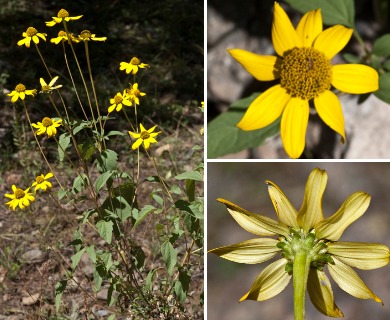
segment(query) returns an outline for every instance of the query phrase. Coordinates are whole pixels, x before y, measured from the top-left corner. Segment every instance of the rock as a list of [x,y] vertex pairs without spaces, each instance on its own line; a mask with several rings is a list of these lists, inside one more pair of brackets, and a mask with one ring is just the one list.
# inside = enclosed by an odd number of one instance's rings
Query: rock
[[22,254],[20,258],[22,262],[27,263],[38,263],[43,261],[44,260],[44,256],[42,251],[38,249],[31,249],[33,250],[26,251],[26,252]]
[[25,297],[22,298],[22,304],[26,306],[35,305],[33,304],[37,303],[40,296],[40,295],[41,294],[38,293]]

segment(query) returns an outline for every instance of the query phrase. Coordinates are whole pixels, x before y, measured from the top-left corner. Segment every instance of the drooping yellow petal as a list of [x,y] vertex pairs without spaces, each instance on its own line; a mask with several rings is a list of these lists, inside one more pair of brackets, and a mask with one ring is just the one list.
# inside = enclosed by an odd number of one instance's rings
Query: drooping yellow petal
[[310,269],[307,286],[310,299],[316,309],[325,315],[331,317],[342,317],[344,316],[342,312],[335,303],[333,293],[330,282],[328,278],[324,272],[317,269]]
[[266,181],[268,187],[268,191],[276,212],[278,216],[280,222],[287,226],[292,227],[297,230],[299,227],[297,220],[297,215],[298,213],[289,200],[279,188],[279,187],[270,181]]
[[301,47],[302,45],[300,40],[289,18],[286,13],[279,4],[275,2],[274,7],[274,16],[272,26],[272,42],[275,50],[281,58],[285,52],[295,47]]
[[338,98],[332,91],[327,90],[314,99],[314,104],[317,111],[322,120],[332,129],[341,135],[343,143],[345,141],[345,137],[344,120],[342,107]]
[[270,259],[275,256],[277,252],[282,251],[276,246],[279,241],[274,239],[264,238],[258,238],[241,242],[233,245],[221,247],[214,249],[210,250],[209,252],[216,254],[222,258],[239,263],[252,264],[256,264],[261,263]]
[[390,255],[389,249],[386,245],[374,243],[345,242],[335,242],[333,243],[329,243],[328,246],[327,251],[341,261],[350,266],[358,268],[364,270],[369,270],[379,268],[385,266],[389,263]]
[[370,202],[371,197],[367,193],[361,192],[356,192],[347,198],[338,211],[327,219],[320,221],[315,225],[316,233],[317,237],[323,239],[327,239],[333,241],[337,241],[341,236],[345,229],[352,223],[364,214],[368,207]]
[[240,300],[240,302],[247,300],[252,300],[263,301],[271,298],[275,296],[281,292],[288,284],[292,276],[285,271],[285,267],[287,263],[287,259],[279,259],[268,266],[264,269],[256,279],[252,285],[251,289]]
[[325,54],[328,59],[332,59],[335,55],[343,49],[350,39],[354,30],[345,27],[341,25],[335,25],[325,30],[321,33],[318,36],[315,40],[313,47],[319,51]]
[[308,101],[303,100],[299,98],[291,98],[287,104],[283,113],[281,123],[281,134],[283,145],[288,155],[292,158],[299,158],[303,151],[305,146],[305,136],[308,123],[309,113],[309,106]]
[[351,295],[357,298],[362,299],[372,299],[379,303],[383,304],[382,300],[373,293],[366,285],[363,281],[353,269],[336,258],[333,258],[335,264],[328,264],[328,269],[330,274],[339,287]]
[[275,68],[278,58],[275,56],[271,56],[259,55],[245,50],[239,49],[228,49],[228,51],[232,56],[236,60],[254,77],[258,80],[263,81],[268,81],[278,79],[279,75]]
[[343,92],[354,94],[360,94],[372,92],[379,90],[379,79],[378,72],[374,69],[368,66],[359,64],[342,64],[333,66],[332,71],[333,75],[332,84],[335,88]]
[[218,198],[217,200],[225,205],[232,216],[242,228],[251,233],[262,236],[266,236],[283,235],[287,237],[289,234],[289,229],[285,226],[281,225],[276,221],[270,218],[257,214],[248,211],[222,198]]
[[286,105],[290,99],[290,95],[288,95],[285,89],[279,84],[272,87],[261,94],[253,101],[249,107],[241,120],[236,126],[244,131],[260,129],[265,127],[272,123],[280,117]]
[[323,220],[322,203],[322,199],[326,186],[328,178],[326,171],[321,169],[315,168],[310,174],[307,181],[305,189],[304,198],[302,205],[297,218],[299,224],[303,229],[306,232],[313,228],[316,223]]
[[312,47],[313,42],[316,38],[322,31],[322,20],[321,9],[316,9],[318,10],[313,10],[306,13],[302,18],[298,24],[296,31],[301,41],[303,47]]

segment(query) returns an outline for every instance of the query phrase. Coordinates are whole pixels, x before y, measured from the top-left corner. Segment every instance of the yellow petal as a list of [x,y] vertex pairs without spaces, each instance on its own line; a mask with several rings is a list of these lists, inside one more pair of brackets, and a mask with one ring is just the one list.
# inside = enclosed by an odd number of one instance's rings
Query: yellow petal
[[47,85],[43,78],[40,78],[40,83],[42,87],[46,86]]
[[141,122],[140,125],[141,132],[147,131],[142,124]]
[[364,270],[369,270],[379,268],[385,266],[389,263],[390,255],[389,249],[386,245],[374,243],[345,242],[344,242],[336,242],[328,244],[327,249],[329,253],[336,257],[341,261],[345,263],[350,266],[358,268]]
[[378,302],[383,304],[382,300],[378,297],[367,287],[363,281],[353,269],[340,261],[337,258],[333,258],[335,264],[328,264],[328,269],[330,274],[334,280],[339,286],[343,290],[355,297],[361,299],[372,299]]
[[352,223],[364,214],[368,207],[370,202],[370,197],[367,193],[361,192],[357,192],[349,196],[345,201],[337,212],[330,217],[324,220],[320,221],[315,225],[316,232],[317,238],[327,239],[333,241],[337,241],[341,236],[345,229]]
[[333,293],[330,282],[328,278],[324,272],[316,269],[310,269],[308,280],[308,291],[310,299],[316,309],[325,315],[331,317],[343,317],[343,313],[341,311],[335,303]]
[[299,228],[297,221],[297,215],[298,213],[291,203],[281,190],[275,184],[270,181],[265,181],[268,185],[268,191],[276,212],[278,216],[280,222],[287,226],[292,227],[295,229]]
[[325,54],[328,59],[332,59],[335,55],[343,49],[350,39],[354,30],[345,27],[341,25],[336,25],[329,28],[320,33],[316,39],[314,43],[313,47],[319,51]]
[[273,297],[280,293],[288,284],[291,278],[291,276],[285,271],[285,267],[287,263],[287,259],[279,259],[268,266],[264,269],[256,279],[252,285],[251,289],[240,300],[240,302],[247,299],[250,300],[264,301]]
[[274,48],[278,55],[282,57],[285,52],[295,47],[301,47],[302,45],[300,40],[291,22],[286,13],[279,4],[275,2],[274,9],[274,15],[272,27],[272,40]]
[[379,79],[378,72],[374,69],[368,66],[359,64],[342,64],[333,66],[332,71],[333,75],[332,84],[335,88],[343,92],[354,94],[360,94],[372,92],[378,90],[379,86]]
[[237,125],[237,127],[245,131],[252,130],[260,129],[265,127],[272,123],[280,117],[286,105],[290,98],[290,95],[287,94],[285,89],[278,84],[272,87],[261,94],[253,101],[247,110],[243,117]]
[[280,75],[276,72],[275,68],[278,58],[275,56],[271,56],[259,55],[245,50],[239,49],[229,49],[228,51],[232,56],[235,59],[254,77],[258,80],[263,81],[268,81],[277,79]]
[[319,96],[314,99],[314,104],[317,111],[322,120],[332,129],[341,135],[343,143],[345,139],[344,120],[342,107],[338,98],[334,93],[329,90],[327,90]]
[[313,43],[316,38],[322,31],[322,20],[321,9],[320,9],[310,11],[303,16],[298,25],[296,29],[297,34],[301,41],[303,47],[311,47]]
[[132,148],[134,150],[136,149],[142,144],[143,140],[144,139],[139,139],[137,140],[133,143]]
[[288,155],[292,158],[298,158],[302,153],[304,149],[305,143],[305,138],[306,130],[308,122],[309,114],[309,106],[308,101],[302,100],[298,98],[291,98],[287,104],[282,116],[281,125],[281,135],[283,144],[286,151]]
[[239,263],[252,264],[256,264],[261,263],[270,259],[275,256],[277,252],[282,251],[276,246],[279,241],[274,239],[264,238],[257,238],[238,243],[233,245],[227,246],[222,247],[210,250],[209,252],[216,254],[222,258]]
[[305,189],[304,199],[300,210],[297,218],[299,224],[304,230],[306,232],[313,228],[315,224],[323,219],[322,206],[322,199],[326,186],[328,178],[326,171],[321,169],[315,168],[310,174],[307,181]]
[[285,226],[280,225],[278,222],[270,218],[257,214],[248,211],[222,198],[218,198],[217,201],[224,203],[227,208],[229,212],[239,225],[247,231],[254,234],[261,236],[266,236],[283,235],[287,237],[289,234],[289,229]]

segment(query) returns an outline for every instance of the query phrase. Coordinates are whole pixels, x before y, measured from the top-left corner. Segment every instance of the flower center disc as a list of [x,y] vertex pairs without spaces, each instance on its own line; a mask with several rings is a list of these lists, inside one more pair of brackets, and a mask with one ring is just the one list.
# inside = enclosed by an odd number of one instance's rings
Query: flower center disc
[[69,17],[69,13],[64,9],[61,9],[58,13],[58,18],[64,18]]
[[15,192],[15,197],[16,199],[20,199],[24,197],[25,195],[25,194],[23,190],[18,188]]
[[280,68],[281,82],[281,86],[287,90],[287,93],[293,97],[297,97],[305,100],[309,100],[315,98],[323,92],[330,89],[332,76],[332,66],[330,60],[321,52],[313,48],[294,48],[285,54]]
[[19,84],[15,87],[15,91],[19,92],[23,92],[27,89],[26,88],[23,84]]
[[37,176],[39,177],[36,177],[36,181],[39,185],[40,184],[46,180],[41,176]]
[[144,140],[149,138],[150,136],[150,135],[147,131],[143,131],[142,133],[141,131],[140,138]]
[[139,59],[135,57],[133,57],[130,62],[130,64],[135,65],[139,65],[140,63]]
[[85,40],[90,40],[91,38],[91,32],[89,30],[85,30],[80,33],[80,37]]
[[38,33],[38,32],[35,28],[31,27],[29,27],[26,31],[26,33],[28,37],[32,37]]
[[47,117],[46,117],[42,120],[42,124],[44,127],[48,127],[52,125],[53,123],[51,119]]
[[117,95],[114,97],[114,101],[116,105],[120,104],[123,100],[123,98],[121,96]]

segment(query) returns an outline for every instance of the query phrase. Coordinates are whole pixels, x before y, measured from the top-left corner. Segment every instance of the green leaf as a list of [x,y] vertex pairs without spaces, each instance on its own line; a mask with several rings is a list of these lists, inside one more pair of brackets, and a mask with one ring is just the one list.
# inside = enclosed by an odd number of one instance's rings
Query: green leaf
[[136,220],[135,225],[134,223],[133,229],[135,229],[137,225],[141,223],[146,217],[148,215],[156,209],[154,206],[150,205],[146,205],[141,209],[143,210],[139,211],[137,216],[134,216],[134,217]]
[[116,315],[114,314],[112,314],[112,316],[111,314],[107,320],[115,320],[116,319]]
[[197,171],[188,171],[186,172],[185,172],[176,176],[175,175],[175,179],[180,180],[190,179],[192,180],[199,181],[203,181],[203,177],[202,174]]
[[76,194],[83,190],[83,189],[89,185],[89,181],[88,178],[85,173],[82,173],[74,179],[72,190],[73,194]]
[[109,170],[115,170],[117,165],[118,154],[114,151],[109,149],[102,151],[97,157],[96,162],[97,160],[97,168],[101,174],[102,173],[105,172]]
[[62,189],[57,192],[57,196],[59,200],[63,199],[67,194],[69,190],[66,190]]
[[258,92],[245,99],[239,100],[232,104],[228,112],[223,113],[208,124],[207,135],[208,151],[208,158],[217,158],[229,154],[238,152],[250,148],[256,147],[262,144],[266,138],[276,135],[280,130],[280,118],[273,123],[262,129],[251,131],[244,131],[236,127],[236,125],[242,118],[246,109],[254,99],[258,97]]
[[58,282],[57,282],[55,286],[55,301],[56,311],[58,312],[60,307],[62,296],[63,293],[66,288],[67,284],[67,280],[62,280]]
[[94,245],[90,245],[90,246],[86,248],[86,251],[91,261],[95,264],[96,264],[96,254],[95,250]]
[[360,64],[362,62],[361,58],[355,55],[348,53],[344,53],[346,54],[342,54],[342,56],[346,62],[354,64]]
[[125,134],[119,131],[110,131],[106,136],[106,137],[118,135],[119,136],[125,136]]
[[177,250],[173,248],[172,244],[168,241],[166,241],[162,244],[161,248],[161,252],[163,257],[163,259],[166,265],[168,274],[172,275],[175,266],[177,262]]
[[183,192],[182,191],[178,186],[174,185],[172,185],[169,191],[172,193],[179,195]]
[[185,184],[186,189],[186,193],[189,201],[194,201],[195,199],[195,181],[191,179],[187,179],[189,180],[186,180],[186,186]]
[[285,1],[295,9],[303,13],[320,8],[321,8],[322,16],[324,24],[331,25],[341,24],[347,27],[354,28],[354,19],[355,13],[354,4],[354,0],[309,0],[287,0]]
[[68,133],[64,133],[59,136],[58,144],[59,144],[58,148],[59,160],[62,162],[64,160],[65,154],[66,149],[69,147],[70,143],[70,137]]
[[372,54],[374,54],[381,57],[385,57],[390,56],[390,34],[385,34],[377,39],[374,43],[372,51]]
[[71,267],[74,271],[77,266],[82,256],[86,249],[87,248],[84,248],[74,254],[71,258],[72,263]]
[[100,290],[102,284],[103,278],[106,274],[106,270],[105,270],[103,265],[100,264],[96,266],[96,268],[93,273],[95,286],[94,290],[97,292]]
[[148,274],[145,280],[145,285],[146,289],[151,290],[152,290],[152,284],[153,280],[155,277],[157,273],[157,270],[159,269],[152,269]]
[[90,160],[96,149],[96,148],[93,142],[89,141],[86,141],[86,142],[78,144],[78,148],[81,156],[84,161],[86,161]]
[[97,221],[96,226],[97,228],[100,236],[109,244],[111,244],[112,238],[113,226],[113,222],[111,221],[106,221],[102,220],[98,222]]
[[145,261],[146,256],[141,246],[132,246],[131,248],[131,252],[132,256],[134,259],[134,263],[138,270],[142,271],[141,269],[144,267]]
[[117,171],[115,170],[110,170],[106,172],[105,172],[101,175],[95,180],[94,187],[96,191],[97,192],[101,191],[100,190],[113,175],[117,173]]
[[380,74],[379,79],[379,90],[373,93],[376,96],[383,101],[390,104],[390,73],[386,73],[384,74]]
[[182,267],[180,271],[179,269],[179,278],[175,281],[174,290],[175,293],[180,303],[182,304],[185,302],[189,288],[189,285],[191,280],[191,276],[187,270],[183,268]]

